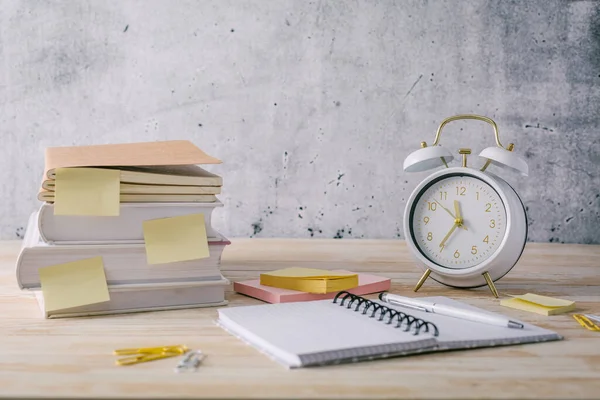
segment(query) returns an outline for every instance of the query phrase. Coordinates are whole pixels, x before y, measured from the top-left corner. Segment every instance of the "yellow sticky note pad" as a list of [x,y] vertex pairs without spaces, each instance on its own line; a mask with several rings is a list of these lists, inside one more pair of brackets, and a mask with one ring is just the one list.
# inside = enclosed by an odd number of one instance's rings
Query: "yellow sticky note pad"
[[119,216],[120,206],[120,171],[108,169],[90,168],[57,168],[56,171],[54,215]]
[[536,294],[528,293],[520,296],[513,296],[509,299],[503,299],[500,304],[504,306],[548,316],[551,315],[555,315],[571,311],[575,308],[575,302],[567,300],[538,295]]
[[143,223],[143,229],[147,259],[148,264],[160,264],[206,258],[209,257],[209,250],[205,224],[204,215],[200,213],[145,221]]
[[355,274],[345,274],[333,273],[327,270],[310,268],[294,267],[282,269],[269,272],[268,275],[272,276],[288,278],[320,279],[325,278],[331,279],[340,278],[344,278],[350,275],[357,275]]
[[347,274],[332,273],[326,270],[317,269],[293,267],[260,274],[260,284],[262,285],[311,293],[328,293],[337,291],[350,289],[358,286],[358,274],[351,273]]
[[67,263],[40,268],[39,273],[46,312],[109,301],[110,297],[105,276],[103,262],[101,257],[93,257],[95,258],[85,259]]

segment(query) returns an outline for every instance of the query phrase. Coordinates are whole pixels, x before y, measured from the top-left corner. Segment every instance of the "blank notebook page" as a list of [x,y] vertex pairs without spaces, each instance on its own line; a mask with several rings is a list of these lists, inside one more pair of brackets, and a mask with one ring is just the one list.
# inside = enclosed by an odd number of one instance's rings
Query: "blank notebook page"
[[343,361],[349,358],[378,357],[391,354],[401,354],[417,351],[435,346],[436,342],[432,335],[423,331],[418,335],[402,330],[405,328],[395,328],[396,323],[388,324],[361,312],[346,308],[347,303],[343,306],[330,300],[274,304],[219,309],[219,324],[229,332],[259,349],[278,361],[291,367],[330,362]]
[[[330,300],[274,304],[219,309],[219,324],[225,329],[288,367],[298,367],[405,355],[423,352],[540,342],[563,339],[557,333],[524,322],[524,329],[515,329],[476,322],[416,310],[384,305],[425,321],[433,323],[439,329],[439,337],[423,331],[418,336],[396,327],[396,320],[390,325],[376,317],[370,318],[371,310],[366,314],[361,313],[363,306],[356,312],[346,307],[348,302],[343,306]],[[490,312],[444,297],[428,297],[422,299],[486,313]]]

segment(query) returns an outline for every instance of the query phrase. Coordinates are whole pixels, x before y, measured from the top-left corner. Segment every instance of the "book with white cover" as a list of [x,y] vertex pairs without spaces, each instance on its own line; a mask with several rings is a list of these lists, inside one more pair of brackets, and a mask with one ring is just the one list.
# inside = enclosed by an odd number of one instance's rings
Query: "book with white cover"
[[223,250],[230,242],[221,235],[209,241],[209,258],[163,264],[151,265],[147,264],[145,244],[86,244],[54,245],[46,243],[41,240],[37,224],[37,213],[33,213],[30,218],[16,266],[16,274],[17,282],[20,288],[32,289],[41,287],[38,269],[44,267],[98,256],[102,256],[106,278],[109,285],[200,281],[221,279],[220,262]]
[[225,292],[230,282],[225,278],[221,276],[221,280],[182,283],[178,284],[169,283],[165,284],[142,284],[109,286],[110,301],[47,312],[44,305],[44,296],[41,290],[32,290],[35,296],[44,318],[64,318],[142,312],[207,307],[223,306],[229,304],[225,298]]
[[38,213],[38,227],[42,240],[49,243],[63,244],[89,242],[90,244],[97,243],[119,242],[144,243],[143,228],[143,222],[147,220],[172,217],[190,214],[203,213],[204,217],[207,235],[209,239],[218,237],[218,233],[212,228],[212,214],[215,208],[222,207],[224,203],[218,202],[211,203],[121,203],[119,216],[84,216],[54,215],[54,205],[47,203],[42,204]]

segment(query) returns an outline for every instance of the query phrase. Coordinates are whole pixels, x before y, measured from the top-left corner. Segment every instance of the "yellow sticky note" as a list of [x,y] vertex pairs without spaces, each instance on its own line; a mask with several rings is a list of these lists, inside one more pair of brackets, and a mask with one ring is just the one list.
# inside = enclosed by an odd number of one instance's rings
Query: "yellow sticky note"
[[571,311],[575,308],[575,302],[567,300],[555,298],[529,293],[522,295],[514,296],[510,299],[505,299],[501,300],[501,305],[512,308],[536,313],[547,316],[554,315]]
[[39,273],[44,298],[45,310],[50,311],[60,310],[74,307],[103,302],[110,300],[104,269],[103,262],[101,257],[93,257],[95,258],[86,259],[40,268]]
[[209,250],[205,224],[204,215],[200,213],[152,220],[143,221],[143,229],[147,259],[148,264],[160,264],[206,258],[209,257]]
[[554,308],[555,307],[567,307],[575,303],[572,301],[566,300],[545,296],[530,293],[526,293],[528,294],[517,296],[512,296],[515,298],[534,303],[546,307]]
[[90,168],[58,168],[56,171],[54,215],[118,216],[120,209],[120,171],[108,169]]

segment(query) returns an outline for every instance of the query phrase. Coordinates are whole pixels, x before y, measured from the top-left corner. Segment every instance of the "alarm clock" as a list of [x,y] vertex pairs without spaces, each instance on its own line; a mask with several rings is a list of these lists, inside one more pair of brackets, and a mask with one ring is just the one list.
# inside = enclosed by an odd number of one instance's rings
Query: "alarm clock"
[[[404,171],[411,173],[438,169],[418,184],[408,199],[405,209],[403,227],[407,245],[413,254],[419,268],[424,272],[413,291],[417,292],[429,277],[445,285],[458,288],[473,288],[488,285],[494,296],[499,297],[494,283],[508,273],[518,261],[526,244],[528,229],[526,210],[518,194],[504,179],[487,170],[490,165],[503,169],[515,171],[524,176],[528,175],[528,164],[514,152],[514,144],[509,144],[506,148],[501,144],[496,123],[488,117],[478,115],[466,114],[452,116],[442,121],[431,146],[421,141],[421,148],[410,154],[404,161]],[[464,119],[484,121],[493,127],[496,146],[486,148],[479,155],[484,161],[482,168],[475,168],[467,165],[467,157],[472,151],[467,148],[457,149],[462,159],[462,166],[453,168],[448,165],[454,158],[451,152],[439,144],[442,129],[450,122]]]

